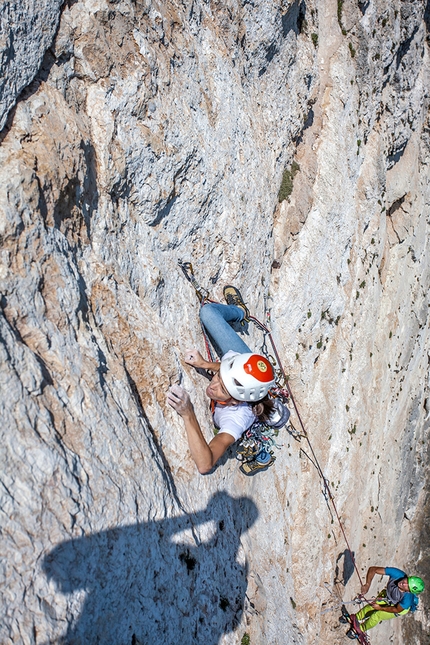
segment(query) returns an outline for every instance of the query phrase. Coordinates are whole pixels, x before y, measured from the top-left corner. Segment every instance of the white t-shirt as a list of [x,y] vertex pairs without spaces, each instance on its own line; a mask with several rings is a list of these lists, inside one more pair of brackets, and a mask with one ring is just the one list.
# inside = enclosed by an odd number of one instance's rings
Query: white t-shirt
[[234,405],[224,406],[216,403],[213,416],[215,425],[219,428],[219,432],[225,432],[233,436],[235,440],[238,440],[242,435],[252,424],[255,420],[255,416],[250,405],[246,402],[242,402]]

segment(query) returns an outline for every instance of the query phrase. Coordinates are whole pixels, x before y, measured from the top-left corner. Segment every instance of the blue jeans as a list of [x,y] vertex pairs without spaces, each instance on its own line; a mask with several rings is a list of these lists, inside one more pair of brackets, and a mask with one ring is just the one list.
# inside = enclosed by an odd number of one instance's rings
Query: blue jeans
[[244,312],[240,307],[215,303],[209,303],[202,306],[200,310],[200,318],[210,340],[220,358],[230,350],[240,353],[251,353],[250,349],[238,335],[232,326],[240,329],[240,323],[244,317]]

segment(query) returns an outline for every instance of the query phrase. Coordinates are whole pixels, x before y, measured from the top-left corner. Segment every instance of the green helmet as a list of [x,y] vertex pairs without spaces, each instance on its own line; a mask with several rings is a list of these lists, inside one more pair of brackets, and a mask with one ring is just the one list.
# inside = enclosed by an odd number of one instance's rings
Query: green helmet
[[412,593],[416,594],[420,593],[424,590],[425,586],[423,581],[420,577],[414,576],[409,576],[407,579],[409,588]]

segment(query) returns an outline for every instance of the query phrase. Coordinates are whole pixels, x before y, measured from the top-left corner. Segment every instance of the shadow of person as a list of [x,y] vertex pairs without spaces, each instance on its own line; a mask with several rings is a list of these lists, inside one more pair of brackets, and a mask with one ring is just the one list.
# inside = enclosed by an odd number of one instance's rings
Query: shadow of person
[[48,578],[54,581],[63,594],[85,590],[85,598],[80,614],[76,615],[76,599],[68,603],[66,634],[56,642],[68,645],[90,645],[98,643],[105,645],[128,645],[138,642],[144,645],[217,645],[222,635],[234,631],[241,619],[247,586],[248,564],[237,561],[241,536],[256,520],[259,514],[255,503],[247,497],[234,498],[225,492],[218,492],[211,499],[206,508],[193,514],[110,529],[61,543],[44,558],[43,569]]

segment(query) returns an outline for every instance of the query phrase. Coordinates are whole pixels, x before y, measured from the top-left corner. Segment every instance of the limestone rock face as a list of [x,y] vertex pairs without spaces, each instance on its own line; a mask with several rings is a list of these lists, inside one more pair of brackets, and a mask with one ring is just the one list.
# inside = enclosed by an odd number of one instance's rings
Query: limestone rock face
[[0,8],[0,130],[4,127],[9,111],[14,105],[19,94],[33,79],[39,70],[46,51],[51,44],[57,28],[60,16],[61,0],[34,0],[30,2],[22,0],[5,0]]
[[[429,435],[429,161],[429,12],[425,2],[244,1],[180,2],[85,0],[64,4],[54,42],[60,3],[32,4],[32,11],[8,2],[1,11],[8,25],[4,51],[18,41],[14,56],[2,55],[4,118],[25,85],[34,81],[17,103],[0,138],[1,417],[3,594],[0,643],[214,644],[265,643],[341,643],[345,636],[337,618],[341,600],[350,602],[360,589],[332,503],[314,462],[316,458],[326,478],[361,577],[369,565],[396,566],[430,580],[428,529]],[[270,324],[309,439],[281,431],[274,467],[249,479],[240,473],[232,448],[211,475],[199,475],[190,455],[182,421],[164,400],[168,386],[180,380],[191,396],[207,440],[214,435],[203,378],[182,362],[182,353],[192,345],[204,350],[195,293],[178,268],[178,259],[192,261],[199,282],[219,301],[223,284],[236,283],[254,315]],[[429,595],[426,591],[415,615],[383,623],[372,634],[372,643],[424,642],[430,626]],[[265,340],[251,324],[245,341],[258,351]],[[293,427],[303,430],[293,409]]]

